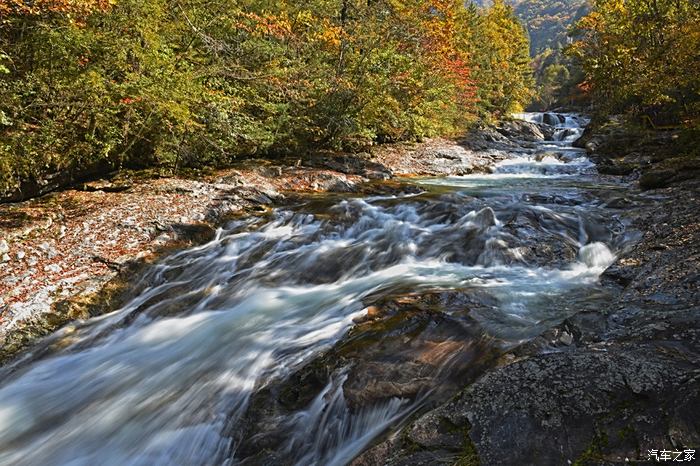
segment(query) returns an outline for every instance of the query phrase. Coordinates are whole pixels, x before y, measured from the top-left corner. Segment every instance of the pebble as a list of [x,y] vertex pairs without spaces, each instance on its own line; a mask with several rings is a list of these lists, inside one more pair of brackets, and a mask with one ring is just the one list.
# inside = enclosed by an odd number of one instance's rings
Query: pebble
[[560,341],[564,344],[568,346],[572,344],[573,342],[573,335],[572,335],[567,332],[563,332],[560,338]]
[[16,258],[19,262],[20,261],[25,257],[26,253],[23,251],[18,251],[16,254]]
[[372,318],[374,318],[379,317],[381,310],[378,306],[372,305],[366,308],[367,313],[367,317]]
[[43,243],[38,246],[41,250],[45,252],[49,259],[53,258],[58,254],[55,248],[48,242]]
[[158,245],[162,245],[167,243],[171,239],[170,235],[166,233],[162,233],[155,238],[154,243],[154,244]]
[[9,254],[6,253],[2,255],[0,259],[0,262],[6,262],[10,261],[11,258],[10,258]]
[[6,240],[0,240],[0,254],[4,254],[8,253],[10,249],[8,244]]
[[50,272],[57,273],[61,271],[61,266],[57,264],[51,264],[44,267],[44,271]]

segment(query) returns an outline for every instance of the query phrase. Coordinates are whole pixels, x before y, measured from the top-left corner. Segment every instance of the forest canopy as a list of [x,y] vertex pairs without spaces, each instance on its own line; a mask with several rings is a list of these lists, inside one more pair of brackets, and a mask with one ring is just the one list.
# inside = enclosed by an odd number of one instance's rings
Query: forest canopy
[[700,123],[700,4],[696,0],[594,0],[592,11],[577,23],[572,33],[577,40],[567,50],[580,63],[585,74],[584,86],[588,88],[597,113],[624,113],[643,118],[653,126],[668,126],[681,125],[698,129]]
[[306,2],[255,0],[1,0],[0,5],[0,192],[7,193],[61,171],[77,178],[89,170],[108,170],[123,167],[224,165],[239,157],[293,153],[319,147],[357,149],[377,141],[413,139],[458,131],[478,119],[497,118],[522,107],[532,98],[527,35],[509,6],[500,0],[484,10],[457,0],[317,0]]

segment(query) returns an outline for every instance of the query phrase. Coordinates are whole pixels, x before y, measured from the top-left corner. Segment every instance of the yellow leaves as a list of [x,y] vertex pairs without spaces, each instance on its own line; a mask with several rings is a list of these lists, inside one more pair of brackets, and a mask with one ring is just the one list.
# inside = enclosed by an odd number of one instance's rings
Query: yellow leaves
[[322,23],[319,31],[315,33],[313,39],[323,43],[331,48],[336,49],[340,48],[343,31],[340,26],[334,26],[325,18]]
[[620,15],[625,14],[626,10],[625,0],[606,0],[603,3],[607,8],[615,13]]
[[597,11],[593,11],[579,20],[576,26],[577,29],[586,30],[597,30],[603,23],[603,17],[601,13]]
[[288,37],[292,34],[292,23],[285,17],[272,14],[258,14],[251,12],[240,12],[237,16],[235,26],[240,29],[253,33],[258,36],[269,36],[281,39]]
[[307,10],[301,10],[296,15],[296,23],[305,26],[309,26],[313,25],[314,21],[314,16],[311,11]]

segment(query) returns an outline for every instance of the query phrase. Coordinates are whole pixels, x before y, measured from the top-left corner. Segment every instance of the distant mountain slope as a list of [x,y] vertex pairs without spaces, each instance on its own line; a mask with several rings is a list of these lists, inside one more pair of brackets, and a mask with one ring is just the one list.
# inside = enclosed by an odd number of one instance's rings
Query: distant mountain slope
[[[516,14],[526,26],[530,35],[530,52],[533,57],[548,49],[558,49],[561,45],[566,43],[566,33],[570,25],[587,13],[588,9],[588,0],[505,0],[513,5]],[[475,4],[482,7],[486,7],[492,5],[492,0],[471,0]]]
[[566,35],[569,27],[588,12],[588,0],[513,0],[516,15],[525,23],[530,35],[530,52],[533,57],[548,48],[555,49],[566,43]]

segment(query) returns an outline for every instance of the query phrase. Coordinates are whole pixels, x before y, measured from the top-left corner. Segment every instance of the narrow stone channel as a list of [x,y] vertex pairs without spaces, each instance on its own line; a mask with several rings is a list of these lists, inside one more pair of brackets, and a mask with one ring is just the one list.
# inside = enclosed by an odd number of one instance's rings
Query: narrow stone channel
[[[8,372],[0,385],[0,464],[142,465],[167,464],[347,464],[375,440],[422,408],[441,401],[488,368],[504,350],[526,342],[580,310],[593,307],[608,298],[597,285],[598,277],[632,238],[621,210],[615,207],[620,191],[628,187],[600,178],[583,151],[570,147],[587,121],[579,115],[523,114],[520,118],[553,126],[551,140],[513,151],[488,174],[406,181],[404,194],[358,198],[350,195],[305,201],[296,206],[230,223],[210,243],[169,256],[143,278],[150,285],[121,309],[81,324],[61,343],[61,349]],[[372,324],[373,313],[394,315],[394,324]],[[283,399],[282,407],[273,407],[272,398]],[[316,378],[312,385],[304,381],[305,373]]]

